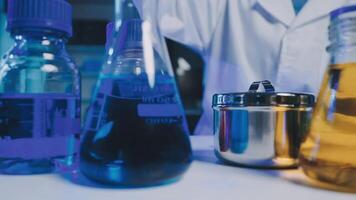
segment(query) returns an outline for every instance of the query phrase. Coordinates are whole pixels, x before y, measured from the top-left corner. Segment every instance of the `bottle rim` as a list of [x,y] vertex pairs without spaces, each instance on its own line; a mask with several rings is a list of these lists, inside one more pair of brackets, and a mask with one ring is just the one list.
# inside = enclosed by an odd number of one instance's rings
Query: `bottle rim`
[[342,7],[334,10],[330,12],[331,21],[332,20],[333,20],[339,17],[344,14],[356,11],[356,5],[352,5],[350,6]]

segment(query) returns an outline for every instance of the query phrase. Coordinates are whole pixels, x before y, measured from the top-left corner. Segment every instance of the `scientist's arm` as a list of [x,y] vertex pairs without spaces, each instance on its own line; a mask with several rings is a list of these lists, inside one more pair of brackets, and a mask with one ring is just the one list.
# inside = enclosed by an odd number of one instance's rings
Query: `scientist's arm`
[[134,0],[135,3],[141,15],[148,16],[155,20],[164,36],[193,47],[203,52],[209,44],[218,21],[224,11],[226,0]]

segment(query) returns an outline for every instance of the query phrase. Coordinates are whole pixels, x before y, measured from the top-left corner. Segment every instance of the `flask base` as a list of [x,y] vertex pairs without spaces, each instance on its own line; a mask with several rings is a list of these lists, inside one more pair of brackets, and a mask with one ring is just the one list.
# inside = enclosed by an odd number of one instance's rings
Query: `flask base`
[[98,165],[94,164],[81,160],[80,165],[80,169],[83,174],[90,179],[101,184],[110,185],[117,187],[127,187],[131,188],[142,187],[146,187],[169,184],[178,181],[189,167],[191,161],[188,159],[186,163],[168,164],[151,164],[136,166],[128,166],[117,164]]
[[[356,192],[356,166],[352,166],[351,164],[341,163],[332,162],[318,159],[314,160],[305,159],[302,155],[300,158],[300,163],[303,170],[306,175],[316,181],[320,181],[321,185],[319,186],[329,189],[345,192],[352,192],[352,193]],[[328,185],[322,185],[323,183]]]

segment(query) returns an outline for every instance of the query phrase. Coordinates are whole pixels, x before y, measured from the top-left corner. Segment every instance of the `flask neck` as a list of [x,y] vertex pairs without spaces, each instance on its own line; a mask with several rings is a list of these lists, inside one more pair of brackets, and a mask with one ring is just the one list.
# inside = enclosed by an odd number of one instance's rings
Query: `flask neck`
[[329,35],[330,45],[326,48],[331,57],[331,64],[335,64],[352,63],[356,62],[356,56],[355,58],[356,52],[356,18],[345,18],[341,19],[336,19],[332,20],[329,29]]
[[140,19],[140,16],[136,7],[132,0],[115,0],[115,20],[116,24],[115,25],[116,29],[118,29],[124,21],[132,19]]
[[122,58],[132,58],[143,59],[143,50],[139,48],[134,48],[132,49],[128,49],[121,51],[118,53],[118,57],[119,59]]
[[42,51],[56,53],[62,53],[66,52],[65,46],[68,38],[66,37],[64,33],[56,31],[45,29],[23,29],[19,30],[15,30],[10,33],[15,42],[14,48],[24,51]]

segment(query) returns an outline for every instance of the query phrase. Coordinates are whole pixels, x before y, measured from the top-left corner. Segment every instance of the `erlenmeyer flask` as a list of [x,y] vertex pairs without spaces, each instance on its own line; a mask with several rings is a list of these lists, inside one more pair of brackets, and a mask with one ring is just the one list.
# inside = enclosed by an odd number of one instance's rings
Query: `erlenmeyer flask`
[[188,168],[191,162],[191,150],[184,113],[175,82],[174,77],[164,42],[157,29],[152,26],[150,21],[138,19],[129,19],[123,21],[113,40],[113,45],[108,51],[108,59],[102,70],[92,102],[89,108],[84,128],[85,134],[81,148],[80,168],[83,174],[92,179],[103,183],[127,186],[138,186],[160,184],[174,180],[182,175]]
[[331,13],[331,24],[329,28],[329,37],[331,44],[328,48],[331,59],[330,65],[323,81],[315,110],[313,115],[311,128],[305,142],[302,144],[300,162],[304,171],[308,176],[323,182],[331,183],[335,186],[342,186],[334,189],[350,189],[356,191],[356,89],[356,83],[355,85],[356,74],[356,6],[352,6],[336,10]]

